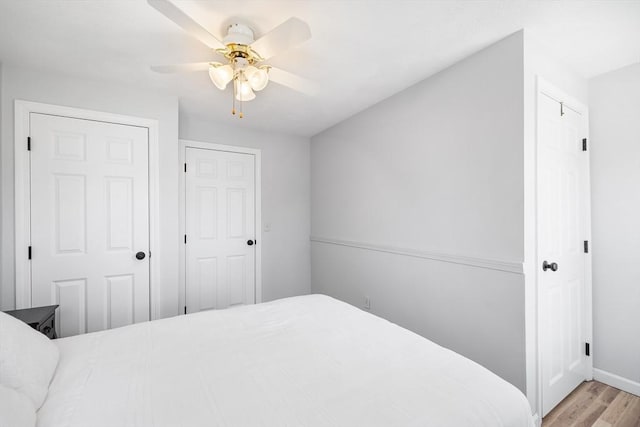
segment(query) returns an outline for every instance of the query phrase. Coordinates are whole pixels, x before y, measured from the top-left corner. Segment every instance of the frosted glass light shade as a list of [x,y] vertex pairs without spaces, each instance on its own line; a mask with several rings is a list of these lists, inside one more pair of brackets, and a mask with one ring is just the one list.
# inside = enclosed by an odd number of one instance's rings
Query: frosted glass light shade
[[244,72],[247,79],[251,87],[255,91],[259,91],[265,88],[269,81],[268,71],[268,67],[263,67],[257,68],[253,66],[248,66]]
[[236,85],[237,85],[236,90],[236,99],[242,102],[254,100],[256,96],[247,80],[237,80]]
[[212,81],[217,88],[221,90],[224,90],[229,82],[233,79],[234,72],[232,67],[228,64],[224,65],[216,63],[212,63],[209,69],[209,75]]

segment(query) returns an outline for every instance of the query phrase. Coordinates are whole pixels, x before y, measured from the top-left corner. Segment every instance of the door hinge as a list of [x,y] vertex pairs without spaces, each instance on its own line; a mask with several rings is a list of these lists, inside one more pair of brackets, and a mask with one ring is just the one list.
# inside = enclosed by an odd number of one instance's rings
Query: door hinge
[[27,150],[30,151],[31,151],[31,137],[29,137],[31,136],[27,137]]
[[187,236],[185,233],[184,238],[184,244],[188,243],[187,242]]
[[184,163],[184,171],[186,174],[187,170],[187,163]]
[[582,141],[582,151],[587,151],[587,138],[583,138]]
[[586,239],[584,242],[584,253],[589,253],[589,243]]
[[588,343],[585,343],[585,354],[586,356],[590,356],[590,343],[586,342]]
[[28,246],[28,259],[31,260],[32,258],[32,246]]

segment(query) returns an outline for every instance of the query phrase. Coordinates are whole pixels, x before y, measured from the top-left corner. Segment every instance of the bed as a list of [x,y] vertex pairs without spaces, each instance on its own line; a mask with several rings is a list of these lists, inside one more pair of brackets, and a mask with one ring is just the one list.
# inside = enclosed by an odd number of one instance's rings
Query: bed
[[215,426],[336,426],[533,427],[529,403],[519,390],[476,363],[396,325],[347,304],[323,295],[308,295],[255,305],[187,315],[52,341],[60,355],[44,398],[37,412],[37,427],[184,427]]

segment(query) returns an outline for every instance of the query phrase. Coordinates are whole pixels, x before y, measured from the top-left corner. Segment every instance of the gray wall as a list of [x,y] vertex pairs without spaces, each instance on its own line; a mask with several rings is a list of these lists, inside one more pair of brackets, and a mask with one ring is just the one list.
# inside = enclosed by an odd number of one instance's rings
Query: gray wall
[[594,367],[635,382],[636,393],[640,391],[640,63],[595,78],[589,81],[590,111],[592,208],[593,262],[594,358]]
[[310,143],[309,138],[254,131],[231,127],[181,115],[180,120],[180,138],[199,141],[261,149],[262,163],[262,222],[271,224],[271,231],[262,233],[263,301],[271,300],[295,295],[308,294],[310,290]]
[[[312,138],[312,236],[312,291],[330,294],[362,308],[365,296],[371,297],[371,311],[399,324],[477,361],[525,391],[525,322],[524,279],[523,274],[463,265],[465,259],[482,259],[488,262],[499,261],[521,267],[524,247],[523,202],[523,110],[524,106],[523,35],[521,31]],[[420,252],[450,255],[462,263],[448,263],[405,254]],[[362,248],[367,246],[395,248],[395,253]],[[338,241],[356,242],[350,246],[338,245]]]

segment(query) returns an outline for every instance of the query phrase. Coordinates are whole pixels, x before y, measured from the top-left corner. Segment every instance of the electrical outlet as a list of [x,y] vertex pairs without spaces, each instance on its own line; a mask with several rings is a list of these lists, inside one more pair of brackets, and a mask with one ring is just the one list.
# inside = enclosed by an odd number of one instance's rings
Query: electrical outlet
[[369,297],[367,296],[365,296],[364,304],[364,308],[368,310],[370,310],[371,306],[371,302]]

